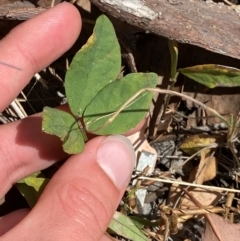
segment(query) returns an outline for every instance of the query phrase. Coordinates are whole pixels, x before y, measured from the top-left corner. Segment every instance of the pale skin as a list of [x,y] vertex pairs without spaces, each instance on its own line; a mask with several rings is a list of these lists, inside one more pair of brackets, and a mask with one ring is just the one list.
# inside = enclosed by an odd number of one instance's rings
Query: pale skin
[[[0,241],[23,240],[65,240],[104,241],[111,240],[104,233],[114,213],[129,182],[135,161],[132,146],[127,143],[124,137],[109,138],[100,136],[94,138],[87,143],[83,153],[69,157],[62,151],[61,144],[58,138],[46,134],[41,131],[41,115],[39,114],[16,122],[0,126],[1,139],[0,146],[0,199],[4,196],[15,182],[30,174],[48,167],[54,163],[68,157],[67,161],[54,176],[36,205],[32,210],[25,209],[16,211],[0,218]],[[70,3],[63,3],[20,25],[10,32],[5,38],[0,41],[0,62],[10,64],[18,68],[14,68],[0,63],[0,112],[4,110],[27,84],[33,75],[47,66],[59,57],[73,45],[81,32],[81,19],[78,11]],[[117,168],[117,176],[112,175],[111,170],[103,168],[112,162],[116,161],[113,168]],[[131,133],[143,127],[143,123],[136,127]]]

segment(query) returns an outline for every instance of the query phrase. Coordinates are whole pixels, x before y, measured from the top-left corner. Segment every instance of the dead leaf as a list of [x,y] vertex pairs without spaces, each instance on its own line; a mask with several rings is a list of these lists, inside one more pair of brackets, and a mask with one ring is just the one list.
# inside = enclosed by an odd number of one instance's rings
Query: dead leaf
[[[213,206],[219,201],[222,196],[222,194],[217,191],[203,189],[201,188],[190,187],[188,190],[191,195],[196,199],[205,207],[209,206]],[[191,207],[196,208],[196,205],[191,201],[187,195],[182,196],[180,200],[178,205],[176,206],[176,202],[178,202],[179,198],[182,194],[182,190],[179,186],[178,184],[172,184],[166,204],[170,206],[170,207],[177,206],[175,207],[182,208],[186,208],[190,209]],[[179,179],[178,177],[177,181],[181,181],[180,177]]]
[[[193,81],[189,80],[185,86],[185,91],[184,93],[202,103],[211,108],[212,108],[227,119],[231,116],[229,115],[232,114],[235,116],[239,113],[240,97],[239,93],[240,89],[239,87],[231,88],[217,88],[210,90],[206,90],[206,87],[200,86],[200,84],[193,84]],[[196,126],[200,120],[205,120],[208,125],[215,124],[220,122],[219,118],[214,115],[208,111],[204,111],[204,119],[200,118],[203,116],[203,108],[199,108],[189,116],[188,123],[188,127]],[[187,100],[187,106],[190,110],[195,104]],[[191,86],[195,89],[191,91],[189,87],[191,81]],[[205,88],[205,90],[202,89]]]
[[[216,143],[220,143],[223,141],[224,137],[219,135],[208,135],[201,134],[197,135],[193,135],[188,137],[184,140],[180,146],[180,149],[190,156],[194,154],[199,151],[205,147],[209,146],[212,144]],[[205,154],[209,153],[210,149],[204,150]]]
[[215,156],[210,156],[205,154],[205,152],[201,152],[201,157],[199,165],[194,169],[193,169],[191,173],[190,172],[189,182],[191,182],[195,181],[196,184],[202,184],[207,181],[211,180],[216,176],[217,170],[217,161]]
[[88,0],[77,0],[76,3],[76,5],[88,12],[90,13],[91,11],[91,2]]
[[[192,197],[198,200],[204,207],[209,206],[213,206],[221,199],[222,195],[220,192],[211,190],[208,190],[200,188],[189,188],[188,190]],[[183,208],[188,208],[190,209],[192,207],[196,208],[196,206],[193,202],[188,196],[185,195],[181,198],[179,207],[185,209]]]
[[[145,128],[144,126],[141,130],[130,136],[128,136],[128,138],[132,143],[134,147],[137,158],[139,158],[141,153],[143,150],[148,152],[151,153],[156,156],[155,164],[157,160],[157,154],[156,150],[152,147],[150,145],[146,139],[145,134]],[[154,171],[155,165],[156,164],[152,165],[150,171],[149,169],[149,173],[152,173]]]
[[[226,220],[218,215],[214,214],[208,214],[210,219],[211,219],[213,226],[214,224],[214,229],[217,233],[217,236],[210,224],[207,221],[205,233],[203,237],[202,236],[202,241],[235,241],[239,241],[240,233],[240,224],[232,224],[230,223]],[[217,238],[218,235],[219,238]]]

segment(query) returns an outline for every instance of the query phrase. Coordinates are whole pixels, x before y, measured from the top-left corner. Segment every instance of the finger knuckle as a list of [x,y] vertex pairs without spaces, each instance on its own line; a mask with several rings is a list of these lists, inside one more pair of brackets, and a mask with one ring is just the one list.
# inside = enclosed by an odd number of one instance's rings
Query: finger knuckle
[[[100,199],[101,195],[97,195],[97,193],[91,190],[96,190],[89,187],[89,185],[85,186],[86,185],[79,185],[79,183],[85,183],[78,180],[77,182],[74,182],[63,184],[58,192],[58,196],[59,202],[63,211],[65,212],[67,216],[82,224],[83,231],[89,232],[87,230],[94,230],[101,235],[105,231],[104,229],[105,225],[102,222],[104,216],[104,220],[108,219],[110,219],[110,214],[103,200]],[[95,233],[94,237],[97,234]]]

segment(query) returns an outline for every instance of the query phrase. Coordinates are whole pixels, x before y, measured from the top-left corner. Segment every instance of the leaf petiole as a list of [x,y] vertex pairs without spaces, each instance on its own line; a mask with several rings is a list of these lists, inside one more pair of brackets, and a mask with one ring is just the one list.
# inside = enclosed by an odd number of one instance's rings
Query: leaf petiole
[[84,139],[84,142],[87,142],[89,140],[87,136],[85,128],[82,124],[80,120],[81,119],[77,119],[77,123],[81,133]]

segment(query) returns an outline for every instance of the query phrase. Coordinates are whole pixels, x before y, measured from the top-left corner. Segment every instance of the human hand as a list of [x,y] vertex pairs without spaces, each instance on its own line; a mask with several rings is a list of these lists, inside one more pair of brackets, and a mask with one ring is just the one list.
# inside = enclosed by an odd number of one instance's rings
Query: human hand
[[[109,137],[96,137],[88,142],[83,153],[71,156],[54,176],[47,186],[33,210],[19,210],[0,218],[0,240],[8,241],[17,240],[55,240],[63,240],[106,241],[111,239],[104,235],[106,229],[130,179],[135,162],[135,155],[131,143],[124,136],[113,136]],[[0,112],[5,109],[24,87],[34,74],[47,66],[69,49],[78,37],[81,27],[81,20],[78,12],[71,4],[62,3],[48,11],[18,26],[5,38],[0,42],[0,61],[15,66],[21,70],[0,64]],[[26,176],[37,171],[48,167],[57,161],[64,159],[68,156],[63,153],[59,139],[41,132],[41,116],[38,114],[10,124],[0,126],[1,139],[0,148],[0,198],[4,196],[14,183]]]

